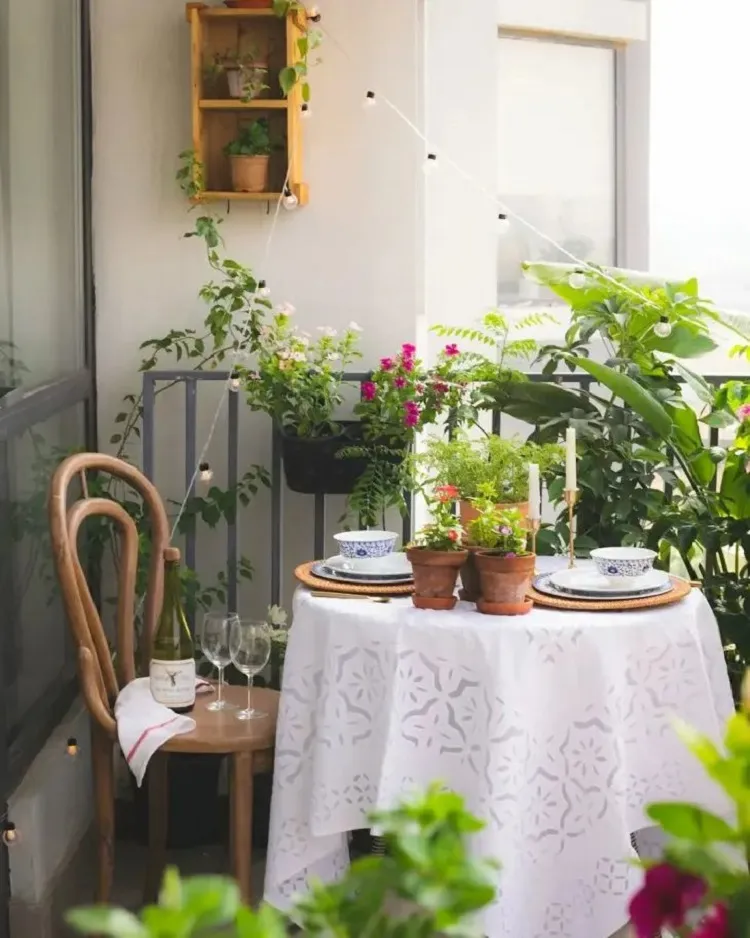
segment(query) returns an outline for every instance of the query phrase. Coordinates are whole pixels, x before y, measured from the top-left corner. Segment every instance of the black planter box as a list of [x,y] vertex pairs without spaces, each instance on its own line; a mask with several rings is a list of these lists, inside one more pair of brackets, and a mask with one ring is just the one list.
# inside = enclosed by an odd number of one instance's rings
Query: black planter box
[[357,481],[365,470],[368,461],[364,458],[338,457],[338,453],[350,446],[362,445],[362,424],[357,421],[340,421],[342,432],[335,436],[316,438],[297,437],[282,430],[280,434],[284,469],[287,485],[291,491],[303,494],[348,495],[353,491]]

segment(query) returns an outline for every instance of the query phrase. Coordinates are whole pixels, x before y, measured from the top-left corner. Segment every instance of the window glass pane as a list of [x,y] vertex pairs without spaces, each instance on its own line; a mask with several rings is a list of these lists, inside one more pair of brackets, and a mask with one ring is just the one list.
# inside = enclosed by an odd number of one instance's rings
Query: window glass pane
[[[616,138],[615,115],[615,53],[611,49],[557,42],[501,37],[499,55],[499,112],[500,146],[498,192],[511,208],[578,257],[600,263],[615,263]],[[515,221],[498,239],[498,302],[540,298],[540,289],[524,280],[519,268],[522,261],[566,261],[564,255]]]
[[[0,660],[8,733],[12,742],[21,733],[32,733],[41,719],[49,718],[55,695],[64,692],[75,675],[75,658],[52,562],[46,503],[50,477],[62,459],[72,451],[84,449],[84,406],[80,403],[0,444],[0,594],[3,598],[0,608]],[[79,497],[74,488],[70,495]]]
[[[37,384],[82,366],[81,198],[80,175],[79,65],[78,0],[0,0],[0,387],[10,384]],[[13,358],[22,364],[14,369],[8,361]]]

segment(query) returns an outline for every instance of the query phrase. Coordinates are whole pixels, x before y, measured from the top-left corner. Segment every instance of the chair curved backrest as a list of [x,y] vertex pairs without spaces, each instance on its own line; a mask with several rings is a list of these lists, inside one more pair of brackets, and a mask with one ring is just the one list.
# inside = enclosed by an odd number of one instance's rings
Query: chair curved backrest
[[[88,497],[86,470],[110,474],[132,486],[142,498],[149,514],[152,545],[139,655],[142,666],[147,667],[155,628],[163,593],[163,549],[169,544],[170,532],[165,508],[156,488],[137,468],[115,457],[98,453],[79,453],[66,458],[56,470],[51,480],[48,505],[53,557],[67,617],[78,651],[79,677],[86,704],[92,716],[108,734],[114,735],[113,705],[119,689],[136,676],[135,625],[135,597],[139,542],[137,528],[132,518],[118,502],[107,498]],[[113,661],[100,616],[95,604],[78,553],[77,538],[82,522],[90,516],[105,516],[116,522],[120,535],[116,629],[116,668]],[[68,492],[71,482],[78,477],[82,480],[83,496],[68,507]]]

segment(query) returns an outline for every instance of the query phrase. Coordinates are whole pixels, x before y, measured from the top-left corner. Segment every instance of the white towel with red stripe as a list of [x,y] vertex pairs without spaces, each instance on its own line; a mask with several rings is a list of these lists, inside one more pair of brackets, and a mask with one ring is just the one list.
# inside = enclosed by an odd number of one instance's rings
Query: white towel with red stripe
[[[138,678],[126,685],[119,693],[115,705],[115,715],[119,744],[129,767],[140,788],[150,758],[163,744],[176,735],[188,733],[195,729],[196,723],[190,716],[176,714],[165,706],[156,702],[151,694],[149,678]],[[213,689],[210,683],[202,679],[196,679],[196,694],[211,693]]]

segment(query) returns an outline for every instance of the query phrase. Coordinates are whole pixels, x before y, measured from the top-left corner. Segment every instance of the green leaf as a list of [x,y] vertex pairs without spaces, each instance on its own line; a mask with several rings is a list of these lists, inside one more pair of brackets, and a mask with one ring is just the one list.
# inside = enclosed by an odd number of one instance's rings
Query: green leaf
[[701,376],[690,370],[680,362],[675,360],[670,360],[667,364],[682,377],[685,382],[702,402],[709,405],[713,403],[714,397],[714,390],[710,384]]
[[726,411],[721,410],[717,410],[700,419],[700,421],[710,427],[723,428],[729,427],[737,422],[737,418],[733,415]]
[[725,733],[725,744],[728,750],[733,754],[746,756],[750,753],[750,721],[744,713],[736,713],[728,721]]
[[122,435],[118,433],[114,434],[110,437],[110,443],[112,444],[116,444],[121,442],[122,440]]
[[739,835],[724,819],[693,804],[677,802],[653,803],[647,809],[648,816],[662,827],[665,832],[675,837],[701,844],[716,842],[735,842]]
[[663,338],[655,336],[649,340],[655,350],[672,355],[678,358],[695,358],[706,354],[716,349],[717,345],[711,338],[702,333],[697,333],[685,325],[678,324],[673,326],[670,336]]
[[630,377],[603,364],[583,358],[574,358],[574,362],[578,367],[592,375],[600,383],[607,387],[627,404],[655,430],[664,440],[670,436],[672,429],[672,422],[666,410],[648,391]]
[[123,909],[100,907],[89,907],[70,910],[65,917],[66,922],[74,929],[84,935],[101,935],[113,938],[149,938],[149,933],[137,918],[130,913]]
[[297,73],[296,69],[290,66],[286,66],[279,72],[279,84],[284,95],[288,95],[294,86],[297,80]]
[[286,938],[287,934],[283,919],[279,912],[268,905],[264,905],[256,912],[244,907],[239,910],[236,917],[237,938]]
[[213,875],[188,877],[183,883],[184,907],[194,918],[196,930],[214,928],[227,924],[235,918],[241,905],[241,899],[238,884],[229,877]]

